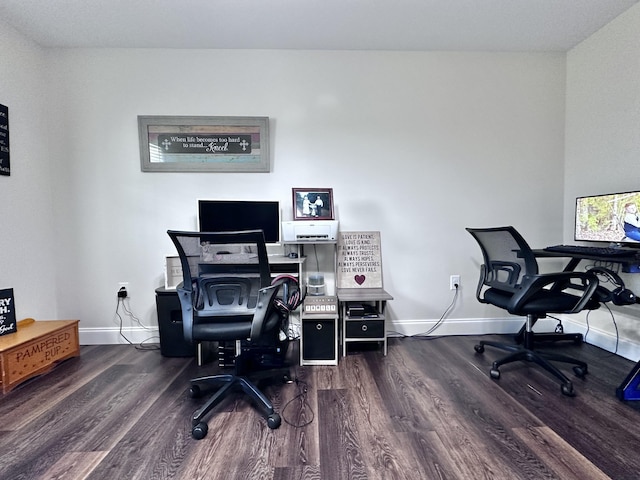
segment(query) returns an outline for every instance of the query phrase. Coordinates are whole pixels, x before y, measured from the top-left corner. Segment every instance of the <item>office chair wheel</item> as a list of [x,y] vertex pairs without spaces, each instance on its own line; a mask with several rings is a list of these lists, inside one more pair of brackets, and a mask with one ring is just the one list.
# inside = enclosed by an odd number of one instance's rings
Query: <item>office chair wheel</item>
[[574,366],[573,369],[575,375],[580,378],[584,378],[587,373],[588,373],[587,368],[587,367]]
[[192,437],[197,440],[201,440],[202,439],[207,435],[208,431],[208,427],[207,423],[203,422],[200,422],[192,428]]
[[279,414],[275,413],[273,413],[267,417],[267,424],[270,429],[277,429],[281,424],[281,418]]
[[484,351],[484,345],[478,344],[474,346],[474,350],[478,353],[483,353]]
[[197,385],[191,385],[189,389],[189,394],[191,398],[199,398],[201,395],[201,388]]
[[575,396],[575,392],[574,392],[572,383],[570,382],[561,385],[561,390],[562,394],[571,397]]
[[500,377],[500,372],[498,369],[494,368],[493,367],[490,371],[490,377],[493,379],[499,379]]

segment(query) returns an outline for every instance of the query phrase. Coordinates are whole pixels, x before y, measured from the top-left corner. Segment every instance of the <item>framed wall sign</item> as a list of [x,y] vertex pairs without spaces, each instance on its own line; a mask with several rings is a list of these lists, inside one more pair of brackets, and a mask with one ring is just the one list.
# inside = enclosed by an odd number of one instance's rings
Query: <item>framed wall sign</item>
[[333,205],[333,193],[331,188],[292,188],[293,206],[293,216],[294,220],[334,220]]
[[9,136],[9,120],[8,107],[0,104],[0,175],[10,176],[10,159]]
[[14,333],[17,331],[17,327],[14,303],[14,295],[12,287],[5,289],[0,289],[0,336],[7,334]]
[[141,168],[145,172],[270,172],[269,134],[269,117],[208,117],[186,116],[138,116]]
[[382,273],[381,240],[380,231],[355,231],[353,232],[339,232],[337,251],[337,288],[383,288]]

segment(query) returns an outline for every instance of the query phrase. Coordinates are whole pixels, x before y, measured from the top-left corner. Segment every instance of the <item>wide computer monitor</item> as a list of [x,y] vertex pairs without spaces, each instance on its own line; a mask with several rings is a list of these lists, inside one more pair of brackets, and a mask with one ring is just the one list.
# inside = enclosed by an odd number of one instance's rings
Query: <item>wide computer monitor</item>
[[579,197],[576,199],[575,222],[575,240],[589,242],[605,242],[640,248],[640,191],[627,192]]
[[218,232],[252,230],[260,229],[264,232],[266,244],[276,244],[280,242],[280,207],[278,201],[247,201],[225,200],[198,200],[198,226],[200,232]]

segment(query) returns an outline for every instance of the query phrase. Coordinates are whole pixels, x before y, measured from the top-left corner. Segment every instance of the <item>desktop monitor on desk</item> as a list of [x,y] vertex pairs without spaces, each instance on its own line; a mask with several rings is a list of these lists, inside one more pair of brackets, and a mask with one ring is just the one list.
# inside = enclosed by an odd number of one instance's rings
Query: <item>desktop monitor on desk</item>
[[280,207],[278,201],[254,201],[232,200],[198,200],[198,224],[200,232],[218,232],[252,230],[263,230],[266,244],[278,244],[280,240]]
[[640,191],[579,197],[576,199],[575,220],[575,240],[585,242],[602,242],[618,244],[630,247],[640,248]]

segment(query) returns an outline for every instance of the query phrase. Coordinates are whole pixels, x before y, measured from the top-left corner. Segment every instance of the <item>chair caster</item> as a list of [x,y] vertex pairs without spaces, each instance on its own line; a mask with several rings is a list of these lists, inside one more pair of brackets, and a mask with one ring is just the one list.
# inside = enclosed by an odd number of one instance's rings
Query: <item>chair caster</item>
[[203,422],[200,422],[192,428],[192,437],[197,440],[201,440],[202,439],[207,435],[208,431],[208,427],[207,423]]
[[474,350],[478,353],[483,353],[484,351],[484,345],[478,344],[474,346]]
[[493,367],[490,371],[490,376],[492,379],[496,379],[496,380],[500,378],[500,372],[498,369],[494,368]]
[[200,397],[202,393],[200,387],[197,385],[191,385],[189,389],[189,394],[191,398],[198,398]]
[[573,369],[574,374],[579,378],[584,378],[587,373],[588,373],[587,368],[587,367],[574,366]]
[[569,382],[561,385],[561,391],[563,395],[571,397],[575,396],[575,392],[574,392],[572,383]]
[[279,414],[275,413],[273,413],[267,417],[267,424],[270,429],[277,429],[281,424],[281,418]]

